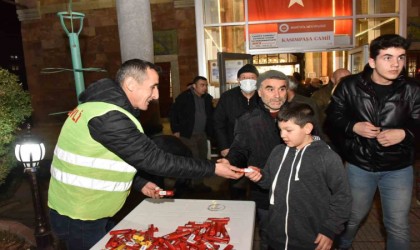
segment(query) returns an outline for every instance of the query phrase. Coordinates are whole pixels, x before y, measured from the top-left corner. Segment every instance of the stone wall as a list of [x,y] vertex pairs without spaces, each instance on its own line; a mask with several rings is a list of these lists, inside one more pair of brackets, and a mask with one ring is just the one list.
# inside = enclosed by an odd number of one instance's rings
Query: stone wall
[[407,3],[407,16],[410,17],[419,17],[420,15],[420,2],[416,0],[408,0]]
[[[40,16],[42,17],[38,20],[33,20],[22,23],[22,37],[29,89],[32,97],[32,103],[34,108],[33,119],[34,123],[51,123],[60,122],[65,119],[66,115],[49,115],[53,113],[71,110],[77,104],[73,72],[69,71],[65,71],[58,73],[41,74],[41,71],[46,68],[61,68],[72,69],[72,63],[70,49],[69,40],[59,21],[59,18],[55,14],[51,13]],[[101,9],[99,10],[90,10],[82,12],[87,16],[85,17],[83,29],[79,36],[79,40],[82,64],[84,68],[91,67],[99,67],[108,71],[105,73],[90,72],[84,73],[85,85],[87,86],[93,81],[103,77],[112,77],[115,73],[120,63],[120,57],[118,33],[116,22],[116,14],[114,9]],[[78,27],[78,21],[74,21],[74,26]]]
[[165,3],[161,4],[152,4],[151,7],[153,27],[153,30],[165,30],[176,29],[178,38],[178,59],[180,75],[180,79],[181,91],[187,88],[186,87],[198,73],[197,50],[196,42],[195,11],[194,6],[190,7],[174,8],[174,3]]
[[[22,20],[22,35],[29,89],[31,93],[34,109],[33,119],[35,123],[49,123],[62,122],[66,115],[51,116],[50,114],[70,110],[77,104],[74,83],[74,77],[72,71],[50,74],[40,74],[44,68],[72,68],[72,64],[68,38],[60,23],[56,13],[60,11],[66,11],[66,6],[60,1],[49,0],[38,4],[39,19],[27,20]],[[108,73],[84,72],[85,86],[98,79],[104,77],[109,77],[113,78],[121,62],[116,12],[115,5],[110,4],[108,0],[95,1],[96,5],[87,4],[84,10],[83,0],[73,5],[73,11],[81,12],[85,14],[82,32],[79,37],[81,56],[83,67],[97,67],[105,69]],[[195,16],[193,6],[174,9],[174,2],[151,4],[153,30],[176,30],[178,37],[178,54],[181,90],[185,89],[187,85],[198,72],[196,45]],[[73,23],[78,28],[78,20]],[[30,6],[29,0],[25,2]]]

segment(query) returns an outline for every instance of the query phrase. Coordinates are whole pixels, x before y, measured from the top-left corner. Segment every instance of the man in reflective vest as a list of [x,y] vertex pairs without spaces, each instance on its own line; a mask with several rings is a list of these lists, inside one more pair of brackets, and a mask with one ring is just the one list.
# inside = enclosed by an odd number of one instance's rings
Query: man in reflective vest
[[[65,243],[68,249],[89,249],[106,234],[106,227],[109,217],[113,216],[123,205],[129,193],[135,173],[140,170],[153,174],[172,177],[199,178],[215,174],[227,178],[238,179],[242,174],[236,172],[237,168],[230,165],[224,161],[220,161],[215,164],[209,161],[203,161],[171,155],[159,149],[144,133],[141,125],[136,118],[139,114],[139,110],[147,110],[149,103],[159,97],[158,89],[159,71],[158,67],[149,62],[138,59],[133,59],[125,62],[117,73],[115,82],[109,79],[102,79],[90,85],[79,97],[81,104],[72,111],[63,126],[55,149],[51,169],[51,177],[48,195],[48,205],[50,209],[50,217],[52,229],[56,236]],[[144,179],[140,179],[141,192],[147,196],[157,198],[156,191],[157,185]]]

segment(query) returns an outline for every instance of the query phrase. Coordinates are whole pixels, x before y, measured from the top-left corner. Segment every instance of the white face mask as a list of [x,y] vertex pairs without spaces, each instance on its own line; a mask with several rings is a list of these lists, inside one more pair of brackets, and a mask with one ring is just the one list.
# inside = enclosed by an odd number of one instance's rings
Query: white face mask
[[253,79],[245,79],[240,81],[240,89],[244,92],[248,94],[256,90],[257,88],[256,83],[257,81]]

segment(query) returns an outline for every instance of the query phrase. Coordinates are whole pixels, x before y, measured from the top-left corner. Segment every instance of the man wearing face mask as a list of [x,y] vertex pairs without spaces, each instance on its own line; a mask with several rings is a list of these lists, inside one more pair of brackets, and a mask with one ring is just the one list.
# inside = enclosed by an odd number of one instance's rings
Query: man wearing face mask
[[[230,163],[238,167],[256,166],[260,168],[264,168],[266,162],[273,148],[282,142],[277,124],[277,115],[281,108],[287,101],[287,91],[289,83],[288,77],[281,72],[272,70],[260,74],[257,81],[259,99],[257,106],[250,111],[243,114],[237,119],[234,132],[234,140],[230,148],[229,153],[226,158]],[[252,200],[256,201],[258,223],[260,231],[260,249],[263,250],[267,249],[267,232],[266,227],[268,220],[269,196],[269,191],[263,189],[251,182],[251,190],[250,195]]]
[[257,102],[256,85],[256,81],[259,73],[255,66],[250,64],[246,64],[239,70],[237,74],[239,86],[231,89],[222,94],[219,100],[214,113],[214,128],[217,141],[221,156],[224,157],[228,154],[230,146],[233,141],[233,137],[235,123],[235,119],[247,111],[255,107]]
[[[223,93],[220,98],[214,112],[214,130],[219,150],[222,157],[226,157],[229,152],[229,149],[233,141],[234,135],[235,119],[247,111],[252,110],[257,104],[258,95],[256,92],[256,81],[259,73],[255,66],[247,64],[240,68],[237,74],[239,86],[231,89]],[[234,181],[230,181],[229,186],[231,199],[241,199],[245,198],[246,189],[243,183]]]

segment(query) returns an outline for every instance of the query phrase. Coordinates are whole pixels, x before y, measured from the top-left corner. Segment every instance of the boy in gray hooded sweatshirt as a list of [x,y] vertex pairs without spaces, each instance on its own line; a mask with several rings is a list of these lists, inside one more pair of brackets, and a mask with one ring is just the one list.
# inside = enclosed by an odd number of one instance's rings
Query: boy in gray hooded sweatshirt
[[269,213],[268,238],[270,249],[291,249],[295,250],[306,249],[331,249],[333,240],[344,228],[344,224],[349,218],[351,206],[351,196],[346,174],[340,157],[323,141],[311,134],[314,128],[314,112],[309,105],[300,103],[292,103],[283,107],[278,115],[278,124],[281,130],[280,134],[285,143],[275,147],[271,153],[264,169],[260,172],[254,167],[250,167],[255,171],[244,173],[248,178],[262,187],[270,190],[270,202]]

